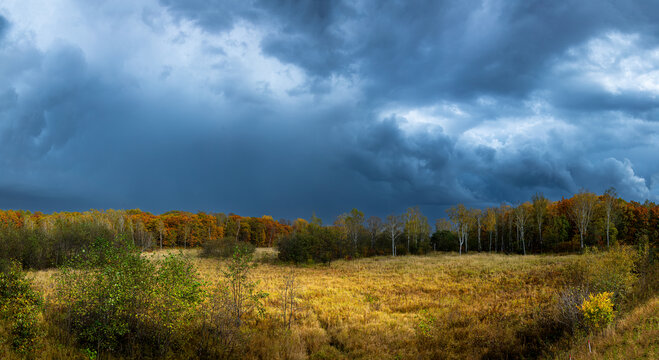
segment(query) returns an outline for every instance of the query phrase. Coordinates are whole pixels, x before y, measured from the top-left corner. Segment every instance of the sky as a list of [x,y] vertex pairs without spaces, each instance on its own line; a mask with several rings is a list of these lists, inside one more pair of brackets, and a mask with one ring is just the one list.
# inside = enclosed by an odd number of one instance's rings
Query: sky
[[446,208],[457,203],[478,207],[527,201],[538,191],[554,201],[586,189],[600,194],[612,185],[624,199],[659,202],[659,1],[601,1],[463,0],[446,1],[136,0],[0,0],[0,208],[49,211],[133,208],[159,213],[170,210],[231,212],[247,216],[310,217],[313,212],[327,221],[355,207],[370,215],[386,216],[416,205],[431,219],[442,217]]

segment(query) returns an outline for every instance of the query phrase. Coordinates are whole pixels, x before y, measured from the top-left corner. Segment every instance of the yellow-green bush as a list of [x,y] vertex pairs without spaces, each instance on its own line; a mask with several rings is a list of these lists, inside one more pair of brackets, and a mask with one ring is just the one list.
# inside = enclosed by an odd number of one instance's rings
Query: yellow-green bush
[[584,301],[580,307],[586,323],[591,329],[596,330],[600,329],[612,322],[614,315],[612,297],[613,294],[609,292],[602,292],[604,293],[590,294],[588,298]]
[[38,323],[38,316],[42,303],[41,295],[32,289],[31,281],[26,276],[18,262],[12,262],[7,270],[0,272],[0,319],[7,320],[10,328],[11,344],[13,349],[19,352],[27,352],[31,350],[35,344],[40,331],[40,327]]

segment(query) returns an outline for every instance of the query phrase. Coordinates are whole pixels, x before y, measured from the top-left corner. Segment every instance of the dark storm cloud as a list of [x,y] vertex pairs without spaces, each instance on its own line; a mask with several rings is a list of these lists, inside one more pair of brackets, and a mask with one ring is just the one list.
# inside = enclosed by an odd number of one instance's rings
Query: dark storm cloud
[[231,11],[219,11],[224,8],[213,2],[194,2],[165,0],[173,13],[195,20],[208,31],[225,31],[238,19],[266,24],[270,30],[262,44],[263,50],[282,61],[298,65],[311,75],[322,77],[356,72],[365,78],[375,99],[418,101],[431,101],[448,96],[461,98],[484,94],[521,95],[534,89],[542,74],[557,56],[567,49],[605,31],[612,30],[627,32],[642,31],[651,35],[651,42],[656,43],[659,26],[659,6],[650,1],[608,2],[574,0],[565,2],[523,1],[423,1],[401,2],[362,1],[346,3],[339,1],[302,2],[280,1],[247,2]]
[[2,199],[2,209],[14,209],[18,210],[25,209],[35,209],[44,212],[58,212],[64,209],[76,209],[89,207],[89,203],[77,198],[64,197],[56,193],[41,193],[40,189],[30,189],[11,187],[0,187],[0,199]]
[[658,93],[653,76],[659,73],[659,59],[652,54],[659,46],[659,4],[654,2],[432,1],[404,2],[358,1],[192,1],[162,0],[144,5],[105,2],[98,10],[74,1],[78,11],[94,20],[86,29],[94,41],[64,31],[51,41],[10,9],[0,17],[0,206],[39,209],[129,208],[137,207],[158,212],[170,209],[226,211],[258,216],[266,213],[293,218],[315,212],[327,220],[353,207],[381,216],[418,204],[432,218],[443,215],[443,208],[461,201],[476,206],[527,200],[538,190],[555,199],[585,187],[600,192],[613,185],[623,197],[659,200],[659,167],[650,154],[657,151]]

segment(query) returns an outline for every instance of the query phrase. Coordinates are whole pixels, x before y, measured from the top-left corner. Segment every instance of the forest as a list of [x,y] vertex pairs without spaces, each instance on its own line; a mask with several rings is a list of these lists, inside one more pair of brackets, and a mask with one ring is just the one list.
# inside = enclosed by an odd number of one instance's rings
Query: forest
[[45,359],[190,359],[405,359],[468,358],[472,359],[561,358],[616,358],[630,354],[638,358],[654,358],[659,352],[659,263],[656,258],[659,235],[659,206],[648,201],[641,203],[620,199],[612,188],[600,196],[583,190],[570,198],[552,201],[537,193],[528,202],[478,209],[459,204],[446,209],[446,217],[435,220],[434,229],[417,206],[382,219],[354,209],[339,215],[332,224],[324,224],[319,217],[274,220],[271,216],[246,217],[233,214],[173,211],[157,215],[139,209],[52,213],[0,210],[0,357],[10,359],[36,358]]
[[278,247],[281,260],[296,262],[327,262],[335,259],[387,255],[424,254],[430,251],[493,252],[520,254],[562,253],[577,252],[589,246],[608,247],[614,244],[630,245],[649,244],[656,246],[659,239],[659,205],[647,201],[643,204],[618,198],[613,188],[600,196],[583,190],[569,198],[551,202],[541,194],[534,195],[530,201],[514,205],[504,203],[497,207],[478,209],[459,204],[448,209],[445,218],[437,219],[433,226],[417,207],[412,207],[402,214],[392,214],[383,219],[376,216],[367,217],[357,209],[339,215],[332,224],[325,225],[314,214],[309,221],[299,218],[293,221],[282,219],[276,221],[271,216],[245,217],[234,214],[174,211],[156,215],[138,209],[56,213],[48,214],[18,210],[0,210],[0,258],[18,260],[27,268],[40,269],[57,266],[99,237],[113,239],[120,234],[125,235],[140,250],[171,248],[193,248],[231,239],[258,247]]

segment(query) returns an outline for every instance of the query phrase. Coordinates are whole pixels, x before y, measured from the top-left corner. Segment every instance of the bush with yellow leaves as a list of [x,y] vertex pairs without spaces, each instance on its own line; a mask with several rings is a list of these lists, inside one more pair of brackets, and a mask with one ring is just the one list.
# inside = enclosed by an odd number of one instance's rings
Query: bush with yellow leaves
[[604,292],[596,294],[590,294],[588,298],[584,300],[582,304],[579,308],[583,313],[586,324],[593,330],[599,330],[612,322],[614,315],[612,296],[612,292]]

